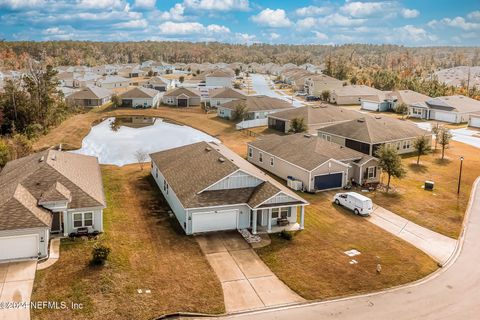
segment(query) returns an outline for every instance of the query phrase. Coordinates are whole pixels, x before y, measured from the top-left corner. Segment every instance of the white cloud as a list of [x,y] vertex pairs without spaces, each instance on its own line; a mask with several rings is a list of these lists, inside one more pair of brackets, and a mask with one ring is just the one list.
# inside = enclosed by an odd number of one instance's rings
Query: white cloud
[[452,19],[450,18],[446,18],[439,20],[433,20],[429,22],[428,21],[428,26],[432,27],[433,28],[445,26],[455,28],[459,28],[466,31],[479,30],[480,30],[480,23],[467,21],[465,18],[461,17],[456,17]]
[[4,7],[9,8],[14,10],[21,9],[37,7],[45,4],[44,0],[0,0],[0,8]]
[[436,41],[436,37],[427,32],[425,29],[411,25],[406,25],[396,30],[400,37],[404,42],[424,42],[428,40],[432,41]]
[[321,25],[330,26],[340,26],[345,27],[356,26],[364,24],[367,20],[365,19],[356,19],[336,13],[318,19],[318,23]]
[[287,27],[292,24],[286,15],[286,12],[282,9],[277,9],[273,10],[268,8],[262,11],[258,14],[251,17],[252,21],[260,25],[266,26],[274,28]]
[[404,8],[401,12],[402,16],[407,19],[414,18],[418,17],[420,14],[421,13],[417,10],[415,9],[411,9]]
[[77,0],[78,5],[83,8],[98,9],[122,9],[127,8],[128,10],[128,4],[127,4],[122,0]]
[[340,8],[341,12],[357,18],[370,16],[377,13],[385,11],[389,7],[393,4],[390,2],[348,2]]
[[213,33],[230,33],[230,29],[224,26],[213,24],[209,25],[208,25],[206,29],[210,32]]
[[472,11],[474,12],[470,12],[467,16],[468,19],[475,20],[480,20],[480,11]]
[[223,11],[232,11],[236,10],[241,11],[245,11],[249,10],[249,0],[184,0],[184,5],[189,8],[200,10]]
[[302,30],[304,30],[309,29],[313,27],[317,24],[317,20],[316,19],[312,17],[308,17],[308,18],[301,19],[296,22],[297,29]]
[[118,28],[127,29],[143,29],[147,27],[148,26],[148,22],[144,19],[140,19],[136,20],[132,20],[120,23],[114,24],[113,26]]
[[201,35],[226,34],[231,32],[228,27],[213,24],[206,26],[200,23],[196,22],[173,22],[169,21],[163,23],[159,25],[160,33],[164,35]]
[[154,8],[156,4],[156,0],[135,0],[134,5],[134,7],[139,8],[145,9],[149,9]]
[[184,14],[185,8],[182,4],[178,3],[168,11],[164,12],[160,15],[161,19],[166,20],[181,21],[185,19]]
[[235,36],[237,42],[239,43],[246,44],[250,44],[254,42],[256,42],[256,37],[257,36],[246,33],[236,33]]
[[269,38],[272,40],[276,40],[280,38],[280,35],[277,33],[273,32],[269,34]]
[[328,7],[321,7],[310,5],[310,6],[299,8],[294,11],[297,16],[304,17],[314,16],[327,14],[331,12],[331,9]]
[[328,35],[327,35],[324,33],[316,31],[314,31],[315,37],[316,39],[321,40],[326,40],[328,39]]

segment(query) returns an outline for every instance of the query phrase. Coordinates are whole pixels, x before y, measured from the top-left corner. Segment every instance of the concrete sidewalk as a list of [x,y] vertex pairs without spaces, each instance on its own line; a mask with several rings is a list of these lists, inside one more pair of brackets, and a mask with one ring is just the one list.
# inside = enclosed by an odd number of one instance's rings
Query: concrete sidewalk
[[440,234],[418,225],[380,206],[374,205],[374,211],[367,219],[372,223],[389,232],[410,243],[430,256],[443,266],[453,254],[457,244],[457,240],[448,237]]
[[285,305],[305,301],[274,275],[273,273],[263,262],[240,235],[237,231],[233,232],[220,232],[197,236],[196,239],[210,264],[215,272],[221,283],[224,295],[225,307],[228,313],[248,310],[261,309],[267,307]]

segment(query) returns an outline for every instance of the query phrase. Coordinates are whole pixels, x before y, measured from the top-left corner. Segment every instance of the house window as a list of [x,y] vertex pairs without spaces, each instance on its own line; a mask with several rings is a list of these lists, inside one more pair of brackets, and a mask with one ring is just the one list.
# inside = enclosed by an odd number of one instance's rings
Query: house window
[[399,141],[398,143],[397,141],[396,146],[397,151],[400,150],[400,145],[401,145]]
[[272,156],[270,159],[270,165],[273,166],[274,166],[274,159]]
[[285,218],[290,216],[289,213],[289,208],[287,207],[284,207],[280,208],[273,208],[272,211],[272,218],[277,219],[281,217],[281,218]]
[[253,154],[253,149],[249,147],[248,152],[248,157],[251,158],[252,158]]
[[262,164],[263,160],[263,156],[261,152],[259,154],[259,162],[261,162]]
[[91,212],[88,212],[84,213],[74,213],[73,216],[73,224],[74,228],[78,228],[85,227],[93,226],[93,213]]
[[367,172],[368,172],[367,175],[368,179],[375,178],[376,176],[376,167],[368,167]]
[[405,140],[407,141],[403,141],[403,148],[404,150],[409,149],[410,149],[410,140]]
[[279,216],[279,210],[281,209],[277,208],[273,208],[275,209],[272,209],[272,218],[278,218]]

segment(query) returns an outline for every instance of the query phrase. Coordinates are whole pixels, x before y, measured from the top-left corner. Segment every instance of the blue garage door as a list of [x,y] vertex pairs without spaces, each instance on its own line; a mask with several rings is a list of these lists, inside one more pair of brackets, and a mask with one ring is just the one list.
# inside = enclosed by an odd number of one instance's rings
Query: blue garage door
[[314,186],[316,190],[324,190],[328,189],[341,188],[342,186],[342,173],[335,173],[333,174],[329,174],[317,176],[315,176],[314,181]]

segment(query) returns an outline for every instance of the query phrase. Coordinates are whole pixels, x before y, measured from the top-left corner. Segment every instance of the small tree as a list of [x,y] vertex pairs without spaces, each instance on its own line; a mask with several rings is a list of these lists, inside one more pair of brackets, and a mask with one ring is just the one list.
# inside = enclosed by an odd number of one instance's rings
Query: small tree
[[377,151],[376,155],[379,160],[379,166],[383,171],[387,173],[388,176],[386,192],[388,193],[390,187],[391,177],[394,177],[399,179],[404,177],[406,173],[402,163],[401,158],[398,154],[395,148],[391,147],[393,146],[382,145]]
[[100,244],[95,244],[92,250],[92,260],[91,260],[94,265],[103,265],[108,258],[109,254],[110,254],[111,250],[110,248],[104,245]]
[[180,76],[179,78],[179,82],[182,83],[184,82],[185,78],[184,76]]
[[116,108],[120,107],[122,103],[121,99],[120,98],[117,94],[113,94],[111,98],[112,104],[113,107]]
[[322,100],[325,101],[329,101],[331,94],[329,90],[324,90],[321,92]]
[[415,139],[414,143],[414,147],[417,153],[417,165],[418,165],[420,160],[420,156],[426,154],[426,152],[430,150],[430,145],[429,140],[426,136],[422,136]]
[[247,114],[247,107],[245,103],[240,103],[235,106],[232,118],[232,120],[236,120],[243,121]]
[[432,127],[432,132],[435,138],[435,145],[434,150],[438,149],[437,148],[438,138],[438,136],[440,132],[441,127],[439,126],[438,121],[434,127]]
[[238,77],[240,74],[241,70],[238,68],[236,68],[235,71],[235,75]]
[[408,113],[408,107],[405,103],[401,103],[395,107],[395,111],[396,113],[401,115],[403,120]]
[[10,155],[10,148],[7,143],[3,140],[0,140],[0,168],[4,166],[9,161]]
[[143,170],[144,164],[147,161],[148,157],[147,153],[142,150],[137,150],[135,154],[135,157],[137,161],[140,165],[141,170]]
[[303,118],[293,118],[291,122],[289,132],[295,133],[299,133],[307,131],[307,127],[305,123]]
[[439,131],[437,135],[438,142],[441,146],[442,150],[442,156],[441,158],[443,161],[444,157],[445,149],[449,144],[452,137],[452,135],[448,129],[444,127],[442,127]]

